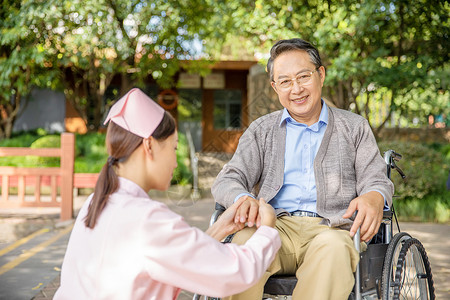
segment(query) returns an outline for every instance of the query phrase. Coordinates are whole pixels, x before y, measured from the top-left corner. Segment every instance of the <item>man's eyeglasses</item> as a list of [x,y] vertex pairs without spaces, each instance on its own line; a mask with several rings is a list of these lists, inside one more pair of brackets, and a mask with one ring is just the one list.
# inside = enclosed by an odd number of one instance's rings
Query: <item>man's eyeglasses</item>
[[300,73],[295,78],[289,79],[282,79],[277,81],[273,81],[274,83],[277,87],[278,88],[283,91],[287,91],[291,89],[293,85],[294,81],[296,81],[299,86],[304,85],[310,83],[312,76],[319,68],[319,67],[312,71]]

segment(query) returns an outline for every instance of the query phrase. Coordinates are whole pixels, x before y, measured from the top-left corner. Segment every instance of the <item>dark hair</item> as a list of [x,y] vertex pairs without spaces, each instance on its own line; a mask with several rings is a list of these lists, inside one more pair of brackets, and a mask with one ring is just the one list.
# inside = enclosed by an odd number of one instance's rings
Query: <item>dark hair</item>
[[[91,229],[95,227],[97,219],[106,205],[110,195],[114,193],[118,189],[119,185],[118,177],[114,170],[113,166],[120,162],[124,161],[141,145],[143,138],[132,133],[124,129],[110,120],[107,130],[106,141],[107,152],[109,156],[99,175],[95,188],[93,197],[89,206],[87,214],[85,218],[85,225]],[[176,129],[176,124],[174,119],[166,110],[162,120],[151,136],[159,141],[163,141],[173,134]]]
[[313,45],[308,42],[298,38],[292,38],[294,39],[283,40],[277,41],[273,46],[270,51],[270,57],[267,63],[267,71],[269,72],[270,78],[273,82],[273,63],[276,58],[281,54],[285,52],[296,50],[300,50],[305,51],[309,54],[311,62],[318,68],[322,66],[321,58],[320,57],[319,52]]

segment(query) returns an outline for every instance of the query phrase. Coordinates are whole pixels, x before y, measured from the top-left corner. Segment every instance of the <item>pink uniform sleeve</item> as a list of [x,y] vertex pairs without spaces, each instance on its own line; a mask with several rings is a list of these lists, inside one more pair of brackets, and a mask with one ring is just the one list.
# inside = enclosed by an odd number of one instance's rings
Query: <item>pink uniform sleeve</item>
[[143,249],[145,258],[146,268],[152,278],[161,282],[193,292],[215,297],[224,297],[241,292],[249,288],[259,280],[273,260],[281,244],[278,232],[271,227],[261,226],[247,243],[241,247],[235,244],[223,244],[215,240],[199,229],[189,226],[182,217],[169,210],[165,205],[161,204],[153,209],[143,221],[143,241],[144,245]]

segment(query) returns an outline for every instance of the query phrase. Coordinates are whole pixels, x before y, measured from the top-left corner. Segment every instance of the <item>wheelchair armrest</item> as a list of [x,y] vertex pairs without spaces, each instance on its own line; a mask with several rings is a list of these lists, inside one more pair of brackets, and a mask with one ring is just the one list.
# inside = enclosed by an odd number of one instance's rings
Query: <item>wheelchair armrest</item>
[[221,210],[222,212],[226,210],[225,207],[220,204],[216,202],[215,205],[215,209],[217,210]]
[[225,211],[225,207],[224,207],[218,203],[216,203],[215,206],[215,210],[211,217],[209,225],[211,227],[217,220],[220,215]]

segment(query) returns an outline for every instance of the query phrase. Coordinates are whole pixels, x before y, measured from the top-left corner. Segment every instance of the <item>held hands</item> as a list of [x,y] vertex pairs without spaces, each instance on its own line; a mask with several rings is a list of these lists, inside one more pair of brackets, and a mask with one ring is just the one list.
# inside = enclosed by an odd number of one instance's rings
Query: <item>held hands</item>
[[253,227],[254,224],[258,224],[260,220],[258,215],[259,211],[259,201],[249,196],[243,196],[238,199],[235,204],[241,201],[241,204],[237,210],[235,216],[235,223],[239,223],[243,224],[247,223],[248,227]]
[[[276,219],[275,211],[271,205],[266,203],[262,198],[258,201],[248,196],[244,196],[239,199],[222,214],[219,218],[206,232],[208,234],[219,241],[231,234],[244,228],[246,223],[250,227],[255,225],[259,227],[262,225],[273,227],[275,227]],[[250,226],[250,215],[252,218],[252,225]]]
[[273,208],[270,204],[266,203],[262,197],[259,201],[249,196],[243,196],[238,199],[235,204],[241,201],[243,201],[237,210],[235,217],[235,223],[239,223],[243,225],[247,224],[248,227],[253,227],[255,224],[258,228],[262,225],[273,227],[275,226],[276,218],[275,212]]
[[213,227],[217,226],[218,227],[225,233],[222,233],[226,236],[240,230],[244,228],[245,224],[239,222],[235,222],[235,217],[236,213],[242,204],[245,200],[245,199],[241,197],[240,199],[239,199],[231,206],[222,213],[218,219],[212,226]]
[[360,226],[361,228],[360,232],[362,241],[369,241],[378,231],[383,215],[384,201],[383,197],[379,192],[371,191],[356,198],[351,201],[349,206],[347,210],[343,216],[343,218],[349,218],[353,215],[355,211],[358,211],[357,215],[351,228],[350,233],[351,237],[353,237]]

